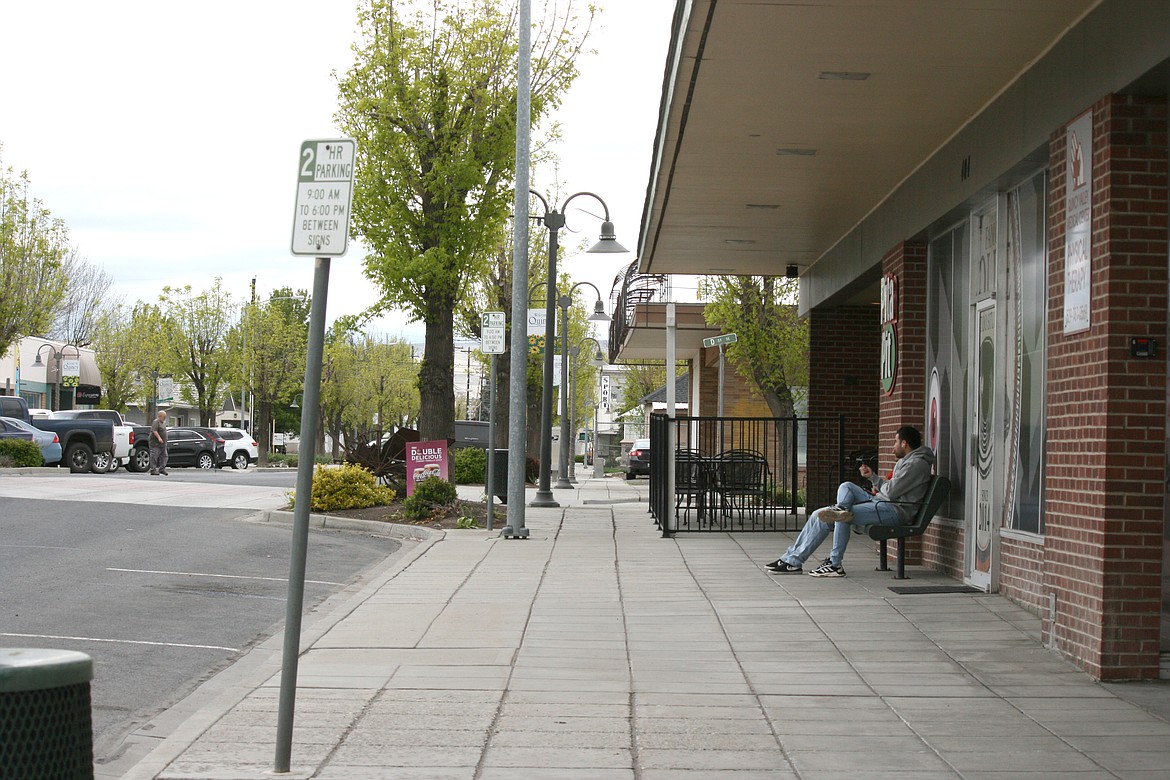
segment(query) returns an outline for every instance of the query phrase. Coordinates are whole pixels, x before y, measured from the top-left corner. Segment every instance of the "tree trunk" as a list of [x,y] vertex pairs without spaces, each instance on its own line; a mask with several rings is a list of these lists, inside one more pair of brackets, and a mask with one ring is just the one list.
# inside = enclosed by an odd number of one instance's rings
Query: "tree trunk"
[[454,375],[453,302],[440,300],[429,304],[426,322],[424,357],[419,373],[420,406],[418,427],[421,441],[449,441],[454,439]]
[[542,387],[538,384],[526,384],[527,395],[526,456],[537,459],[540,451],[542,406]]
[[268,454],[271,448],[270,426],[269,422],[271,418],[271,402],[258,401],[254,410],[252,434],[258,444],[258,466],[264,467],[268,466]]
[[790,391],[787,387],[781,388],[766,389],[762,391],[763,397],[773,417],[778,418],[791,418],[794,414],[794,406],[792,396]]
[[495,438],[491,445],[497,449],[508,449],[509,445],[510,397],[510,363],[511,357],[510,338],[505,347],[505,353],[496,356],[497,366],[497,380],[494,399]]

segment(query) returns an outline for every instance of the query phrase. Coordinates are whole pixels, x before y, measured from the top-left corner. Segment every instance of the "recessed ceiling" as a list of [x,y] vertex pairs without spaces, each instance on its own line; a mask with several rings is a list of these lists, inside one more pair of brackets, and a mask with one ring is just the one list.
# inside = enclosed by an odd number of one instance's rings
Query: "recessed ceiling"
[[716,266],[737,274],[783,274],[790,263],[807,269],[881,202],[906,178],[1081,18],[1098,0],[847,0],[788,2],[694,0],[673,82],[671,104],[665,106],[639,245],[639,271],[650,273],[701,274]]

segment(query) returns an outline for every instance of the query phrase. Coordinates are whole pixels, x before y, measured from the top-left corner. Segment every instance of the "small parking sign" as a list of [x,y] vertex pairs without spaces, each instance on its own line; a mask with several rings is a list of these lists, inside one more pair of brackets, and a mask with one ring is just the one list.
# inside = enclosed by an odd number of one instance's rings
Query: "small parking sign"
[[353,184],[356,143],[353,139],[322,139],[302,142],[291,250],[293,255],[324,256],[343,256],[347,249]]

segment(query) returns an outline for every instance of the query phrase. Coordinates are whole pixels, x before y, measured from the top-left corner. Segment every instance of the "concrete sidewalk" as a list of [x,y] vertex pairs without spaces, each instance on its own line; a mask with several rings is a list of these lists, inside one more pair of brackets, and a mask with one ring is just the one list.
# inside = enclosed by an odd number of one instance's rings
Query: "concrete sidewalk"
[[[876,556],[857,539],[846,558],[847,579],[769,575],[758,564],[775,558],[791,537],[781,534],[695,534],[663,540],[647,514],[646,482],[583,479],[577,490],[555,492],[561,509],[526,509],[528,540],[506,540],[485,531],[453,531],[411,544],[365,587],[331,602],[325,613],[305,618],[290,776],[325,780],[554,778],[842,778],[1166,778],[1170,769],[1170,688],[1163,684],[1099,685],[1040,645],[1038,619],[999,596],[975,594],[897,595],[890,574],[873,571]],[[273,776],[281,639],[278,634],[131,738],[154,749],[134,767],[99,767],[99,777],[225,780]],[[957,584],[912,566],[910,584]]]

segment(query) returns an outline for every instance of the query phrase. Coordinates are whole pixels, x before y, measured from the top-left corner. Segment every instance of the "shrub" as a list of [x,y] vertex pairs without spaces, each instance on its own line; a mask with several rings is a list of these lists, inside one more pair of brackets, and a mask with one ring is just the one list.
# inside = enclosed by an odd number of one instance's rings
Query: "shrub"
[[487,454],[485,450],[474,447],[457,449],[454,454],[455,468],[455,484],[481,484],[485,482],[486,476]]
[[409,519],[416,520],[422,520],[429,516],[437,507],[453,505],[457,496],[454,484],[434,476],[416,483],[413,495],[405,499],[402,503],[404,512]]
[[11,461],[13,467],[35,467],[43,465],[43,459],[39,447],[33,442],[16,439],[0,439],[0,455]]
[[312,501],[309,508],[313,511],[324,512],[339,510],[362,508],[392,503],[396,496],[394,491],[378,484],[372,472],[359,466],[347,465],[335,468],[319,466],[314,469]]

